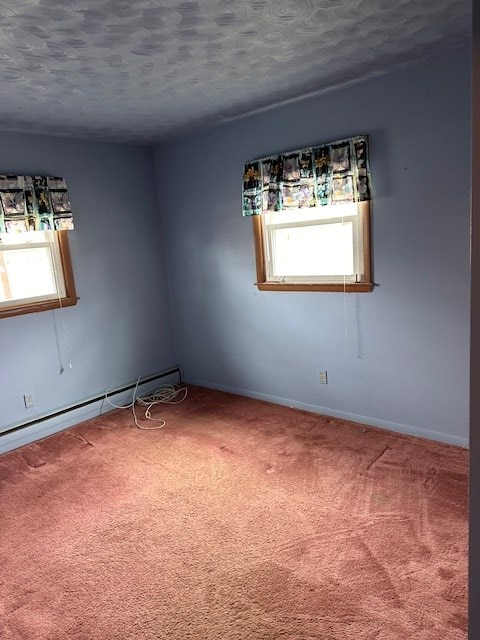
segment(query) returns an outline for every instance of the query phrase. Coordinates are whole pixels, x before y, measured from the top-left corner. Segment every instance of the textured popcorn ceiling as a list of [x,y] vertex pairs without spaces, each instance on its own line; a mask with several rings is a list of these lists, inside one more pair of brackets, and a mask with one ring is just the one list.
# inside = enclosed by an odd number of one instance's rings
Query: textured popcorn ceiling
[[470,43],[471,0],[204,0],[192,1],[166,0],[0,0],[0,129],[10,131],[34,131],[79,137],[92,137],[123,141],[157,141],[193,127],[221,121],[313,91],[318,91],[403,65],[467,47]]

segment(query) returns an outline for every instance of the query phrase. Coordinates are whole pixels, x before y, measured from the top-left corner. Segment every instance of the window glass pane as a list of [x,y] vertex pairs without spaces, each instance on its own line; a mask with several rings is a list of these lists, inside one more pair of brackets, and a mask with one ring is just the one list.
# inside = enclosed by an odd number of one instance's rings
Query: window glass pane
[[55,274],[51,257],[51,250],[47,247],[33,247],[28,249],[10,250],[0,252],[0,301],[5,301],[52,295],[56,294]]
[[27,232],[0,234],[0,319],[6,317],[75,305],[77,300],[73,278],[72,266],[69,252],[67,232],[46,230],[41,232]]
[[271,230],[272,248],[273,277],[354,275],[353,230],[353,225],[351,221],[345,222],[313,225],[275,229]]
[[54,242],[52,232],[44,231],[26,231],[28,232],[14,233],[6,233],[0,234],[0,243],[3,245],[22,244],[27,243]]

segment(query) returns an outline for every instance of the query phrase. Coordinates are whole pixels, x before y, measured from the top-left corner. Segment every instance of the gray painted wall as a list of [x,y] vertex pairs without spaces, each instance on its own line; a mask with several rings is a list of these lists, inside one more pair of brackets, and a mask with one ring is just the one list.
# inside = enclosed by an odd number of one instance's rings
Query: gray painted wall
[[478,391],[480,387],[480,8],[478,3],[473,3],[473,101],[472,113],[473,117],[472,192],[472,271],[471,348],[471,353],[470,454],[470,514],[469,541],[469,640],[475,640],[480,637],[480,551],[478,543],[480,536],[480,395]]
[[[146,147],[83,142],[49,137],[2,134],[0,138],[0,168],[1,172],[63,175],[66,179],[75,215],[75,229],[69,235],[76,286],[80,301],[75,307],[9,318],[0,320],[0,430],[97,394],[107,388],[125,384],[143,375],[161,371],[175,364],[170,312],[156,190],[151,150]],[[2,450],[16,446],[98,413],[98,406],[86,408],[73,417],[2,437]],[[34,409],[25,410],[22,395],[33,391],[36,405]]]
[[[468,439],[469,322],[470,109],[470,59],[467,53],[380,77],[180,139],[155,149],[155,160],[166,247],[177,355],[188,381],[464,445]],[[256,287],[251,220],[241,218],[241,180],[244,160],[362,133],[370,133],[373,182],[373,243],[375,290],[369,294],[259,292]],[[326,387],[317,382],[319,369],[328,369],[329,383]]]

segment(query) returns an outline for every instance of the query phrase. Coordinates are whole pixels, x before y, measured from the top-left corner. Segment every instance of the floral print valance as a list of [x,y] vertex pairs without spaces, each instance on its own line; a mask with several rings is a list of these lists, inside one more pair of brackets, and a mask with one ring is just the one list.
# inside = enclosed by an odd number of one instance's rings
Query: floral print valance
[[340,203],[370,200],[370,183],[367,136],[359,136],[352,138],[333,142],[265,158],[250,162],[245,165],[243,183],[243,216],[258,215],[267,211],[278,211],[283,209],[302,208]]
[[0,233],[4,233],[46,230],[68,230],[74,227],[70,201],[65,181],[62,177],[15,175],[0,175]]

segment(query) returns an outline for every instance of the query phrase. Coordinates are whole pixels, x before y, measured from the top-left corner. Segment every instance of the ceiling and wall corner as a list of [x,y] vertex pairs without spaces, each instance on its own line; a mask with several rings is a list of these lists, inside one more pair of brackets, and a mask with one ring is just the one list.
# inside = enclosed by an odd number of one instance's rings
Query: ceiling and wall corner
[[468,48],[470,42],[471,0],[348,0],[162,0],[75,0],[3,0],[0,9],[0,84],[2,91],[0,118],[2,130],[145,143],[158,142],[188,130],[227,121],[248,113],[398,68]]

